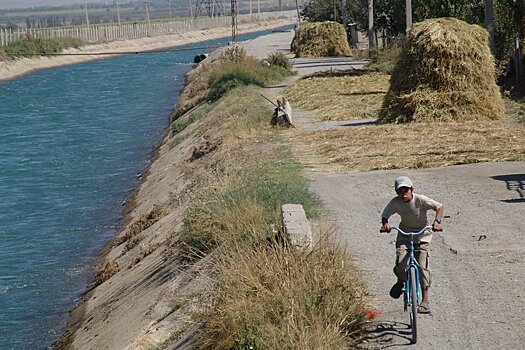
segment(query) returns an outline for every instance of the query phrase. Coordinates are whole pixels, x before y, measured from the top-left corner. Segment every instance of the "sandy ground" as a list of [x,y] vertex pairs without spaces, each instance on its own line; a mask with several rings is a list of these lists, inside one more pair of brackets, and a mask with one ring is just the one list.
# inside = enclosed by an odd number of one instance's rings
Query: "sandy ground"
[[[325,203],[330,213],[320,221],[320,226],[336,226],[350,252],[359,259],[363,277],[369,283],[374,303],[381,314],[377,321],[369,323],[368,349],[400,348],[408,346],[412,349],[521,349],[525,340],[525,302],[523,296],[525,288],[524,239],[525,229],[522,224],[525,212],[525,162],[507,163],[486,163],[428,169],[365,172],[361,173],[334,173],[311,170],[312,188]],[[432,314],[419,317],[419,339],[417,345],[410,345],[409,314],[403,312],[402,300],[392,300],[387,293],[396,279],[392,271],[395,258],[394,235],[379,234],[381,212],[388,201],[394,196],[393,181],[399,175],[410,175],[415,183],[415,192],[427,195],[443,203],[445,209],[444,232],[435,236],[432,244],[431,263],[433,282],[430,293]],[[285,87],[295,80],[319,70],[359,68],[364,62],[324,59],[320,60],[296,60],[294,67],[299,73],[281,85],[265,91],[272,99],[281,96]],[[349,123],[317,122],[314,114],[295,109],[293,115],[296,128],[291,130],[355,127]],[[252,52],[262,51],[265,42],[286,53],[288,37],[283,34],[266,41],[260,37]],[[299,149],[295,155],[300,159],[304,157]],[[399,223],[393,218],[390,223]]]
[[[24,58],[14,61],[4,62],[0,60],[0,81],[9,80],[32,72],[38,70],[51,68],[60,66],[113,57],[115,55],[98,55],[98,53],[117,53],[121,52],[125,53],[155,50],[179,46],[192,43],[196,43],[231,35],[231,27],[221,27],[204,30],[194,31],[181,34],[168,35],[130,40],[123,40],[100,44],[86,46],[79,49],[69,49],[64,51],[64,53],[73,54],[85,54],[80,56],[60,56],[33,58]],[[266,21],[261,21],[257,23],[239,25],[238,32],[240,34],[258,31],[282,26],[295,23],[295,19],[281,19]]]

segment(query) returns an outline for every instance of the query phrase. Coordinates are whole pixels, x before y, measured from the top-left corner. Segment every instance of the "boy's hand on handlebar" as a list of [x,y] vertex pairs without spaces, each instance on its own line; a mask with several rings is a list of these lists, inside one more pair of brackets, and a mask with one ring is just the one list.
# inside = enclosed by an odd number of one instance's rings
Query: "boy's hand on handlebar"
[[434,231],[438,231],[439,232],[443,231],[442,225],[440,224],[436,221],[434,221],[432,226],[432,230]]
[[390,227],[388,223],[384,223],[386,224],[382,224],[380,229],[380,233],[387,233],[391,232],[391,231]]

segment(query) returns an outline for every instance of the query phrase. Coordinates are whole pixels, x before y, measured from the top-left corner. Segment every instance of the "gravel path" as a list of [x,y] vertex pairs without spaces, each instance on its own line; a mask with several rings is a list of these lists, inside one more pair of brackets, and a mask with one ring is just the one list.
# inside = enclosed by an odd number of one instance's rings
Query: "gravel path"
[[378,233],[381,211],[390,198],[394,197],[393,181],[396,176],[408,174],[413,179],[416,193],[425,194],[443,203],[445,208],[444,233],[435,235],[432,245],[431,258],[433,281],[430,294],[432,314],[419,317],[419,342],[413,349],[523,349],[525,322],[525,302],[522,297],[525,286],[524,274],[525,270],[524,259],[525,243],[520,239],[525,233],[522,223],[525,211],[525,163],[483,163],[471,165],[403,171],[385,171],[333,174],[320,172],[312,174],[314,191],[318,193],[331,211],[326,223],[338,226],[349,250],[361,261],[362,272],[369,283],[378,310],[382,313],[378,321],[370,325],[371,348],[385,348],[409,344],[408,313],[402,313],[402,301],[390,299],[388,292],[395,279],[392,270],[395,254],[394,237]]
[[[410,345],[410,349],[523,349],[525,341],[525,281],[524,277],[525,229],[523,223],[525,216],[525,162],[503,163],[485,163],[430,169],[383,171],[360,173],[343,173],[311,172],[312,188],[323,200],[330,212],[320,226],[336,226],[351,253],[358,258],[364,278],[368,281],[375,305],[381,314],[376,321],[370,323],[368,349],[400,348],[410,344],[409,314],[402,311],[402,301],[390,299],[388,292],[395,279],[392,270],[395,257],[394,235],[379,234],[381,211],[394,194],[393,181],[398,175],[409,175],[415,183],[415,192],[427,195],[443,203],[445,211],[444,232],[434,236],[431,252],[431,267],[433,279],[430,295],[432,314],[418,317],[418,344]],[[295,80],[322,70],[361,68],[365,62],[344,59],[295,60],[294,69],[299,73],[278,86],[266,89],[267,95],[273,99],[281,96],[285,87]],[[260,38],[246,44],[247,52],[262,58],[274,50],[288,53],[293,31]],[[360,126],[355,123],[317,122],[313,113],[294,110],[294,123],[298,129],[321,129]]]

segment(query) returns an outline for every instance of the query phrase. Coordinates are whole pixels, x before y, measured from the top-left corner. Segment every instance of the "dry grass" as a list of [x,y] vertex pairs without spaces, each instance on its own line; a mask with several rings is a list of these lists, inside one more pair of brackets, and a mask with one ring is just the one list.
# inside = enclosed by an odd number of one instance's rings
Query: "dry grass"
[[147,229],[165,216],[169,213],[168,208],[162,205],[156,204],[149,213],[141,216],[138,220],[134,221],[124,233],[114,238],[113,245],[116,246],[126,242],[126,244],[123,249],[124,253],[130,250],[138,244],[144,237],[140,233]]
[[105,282],[106,281],[121,270],[121,267],[118,262],[114,261],[109,261],[104,264],[105,265],[99,266],[95,269],[96,275],[95,279],[92,284],[91,287],[93,288]]
[[347,171],[367,171],[383,169],[414,168],[428,168],[471,163],[495,161],[525,161],[525,129],[514,121],[508,120],[508,122],[488,122],[476,123],[470,122],[424,123],[372,126],[357,128],[299,133],[294,139],[301,151],[323,161],[329,167]]
[[[190,133],[208,141],[220,135],[221,141],[214,150],[194,161],[185,163],[184,172],[192,175],[194,198],[186,215],[182,232],[178,232],[177,247],[192,262],[215,250],[208,258],[219,258],[213,272],[213,276],[222,276],[218,287],[219,299],[216,305],[221,305],[223,296],[234,302],[202,318],[209,321],[203,341],[209,349],[231,348],[226,344],[237,336],[237,349],[256,343],[258,349],[297,348],[311,347],[346,348],[350,335],[358,331],[363,316],[362,307],[363,289],[344,249],[328,245],[312,254],[297,255],[277,245],[266,245],[275,235],[271,227],[279,227],[279,203],[303,203],[308,216],[319,208],[319,200],[309,191],[306,178],[302,174],[302,170],[290,157],[288,146],[279,143],[279,129],[271,129],[272,106],[259,96],[260,89],[245,86],[230,91],[211,107],[208,113],[180,132],[181,138]],[[262,298],[250,292],[251,285],[236,286],[221,282],[238,280],[238,274],[266,284],[273,295],[267,294]],[[254,319],[232,320],[230,316],[253,314]],[[226,335],[222,337],[215,325],[222,328]],[[251,297],[244,305],[243,299],[236,296]],[[231,328],[232,322],[243,329]],[[289,340],[280,346],[287,335]]]
[[389,82],[388,84],[389,76],[381,73],[372,73],[360,75],[349,75],[333,77],[316,77],[303,79],[290,86],[285,90],[285,94],[294,108],[315,112],[321,121],[336,120],[347,120],[371,118],[377,118],[383,98],[388,90]]
[[242,247],[225,251],[218,257],[217,268],[220,272],[217,300],[205,318],[204,334],[200,348],[211,349],[349,349],[353,340],[359,333],[364,317],[363,307],[366,297],[364,285],[360,282],[355,264],[343,248],[325,238],[319,242],[311,253],[291,251],[276,242],[272,244],[264,243],[251,250]]
[[304,23],[297,29],[291,45],[291,49],[296,55],[296,57],[316,57],[339,56],[351,56],[352,53],[347,40],[347,36],[343,26],[335,22],[317,22],[315,23]]
[[417,121],[472,120],[493,120],[502,118],[504,114],[503,102],[495,81],[495,67],[493,58],[488,45],[488,35],[486,30],[476,25],[471,25],[453,18],[439,18],[416,23],[411,29],[408,43],[402,51],[392,74],[390,89],[385,97],[379,120],[384,123]]

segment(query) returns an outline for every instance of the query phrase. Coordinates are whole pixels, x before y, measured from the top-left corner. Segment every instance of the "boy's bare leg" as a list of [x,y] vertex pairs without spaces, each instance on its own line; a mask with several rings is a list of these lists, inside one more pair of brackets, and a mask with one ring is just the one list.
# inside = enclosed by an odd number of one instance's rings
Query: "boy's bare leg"
[[429,302],[429,294],[428,287],[424,287],[423,289],[422,287],[422,303],[424,304],[428,304]]

